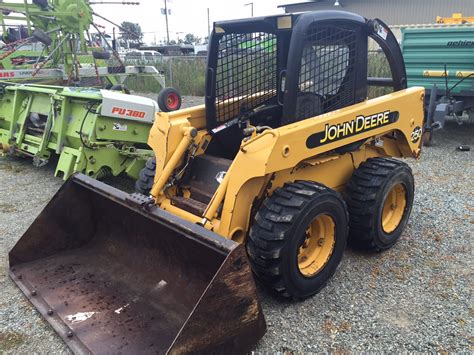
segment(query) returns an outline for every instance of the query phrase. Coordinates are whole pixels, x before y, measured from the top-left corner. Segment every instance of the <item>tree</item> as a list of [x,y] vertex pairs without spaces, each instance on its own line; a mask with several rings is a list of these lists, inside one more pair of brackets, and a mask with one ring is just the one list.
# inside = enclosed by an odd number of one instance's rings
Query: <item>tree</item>
[[189,33],[185,35],[183,42],[185,44],[200,44],[202,39],[194,34]]
[[142,43],[143,33],[139,24],[126,21],[121,23],[120,33],[120,37],[121,41],[126,43],[128,47],[136,47]]

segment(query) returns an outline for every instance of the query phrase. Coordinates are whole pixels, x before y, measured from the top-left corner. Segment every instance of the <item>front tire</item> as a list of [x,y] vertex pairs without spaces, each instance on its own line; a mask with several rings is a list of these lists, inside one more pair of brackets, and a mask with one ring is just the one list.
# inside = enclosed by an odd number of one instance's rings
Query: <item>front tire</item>
[[414,180],[410,167],[405,163],[394,159],[384,158],[371,158],[362,163],[354,173],[346,188],[345,197],[348,207],[350,220],[349,225],[349,243],[359,248],[376,251],[381,251],[392,247],[399,239],[408,221],[412,209],[414,196]]
[[348,216],[345,203],[339,193],[321,184],[308,181],[296,181],[278,189],[269,197],[264,202],[257,214],[253,225],[250,230],[247,246],[248,253],[254,273],[261,282],[284,297],[303,298],[313,295],[321,290],[334,273],[341,260],[347,242],[348,226]]
[[153,186],[156,169],[156,157],[150,157],[147,161],[145,167],[140,171],[138,180],[135,183],[135,191],[144,195],[148,196]]

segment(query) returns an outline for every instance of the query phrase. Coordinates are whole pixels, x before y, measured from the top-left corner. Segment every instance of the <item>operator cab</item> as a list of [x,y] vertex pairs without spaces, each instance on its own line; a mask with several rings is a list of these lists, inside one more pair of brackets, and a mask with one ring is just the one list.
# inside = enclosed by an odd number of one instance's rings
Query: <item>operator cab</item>
[[[319,11],[312,12],[218,22],[214,26],[209,48],[206,81],[206,109],[207,127],[213,138],[205,153],[228,159],[234,158],[246,133],[247,125],[276,128],[367,100],[367,85],[393,86],[394,91],[406,88],[406,75],[400,50],[395,37],[381,20],[368,20],[358,15],[341,11]],[[392,78],[374,82],[367,78],[368,46],[368,37],[375,40],[383,50],[390,66]]]

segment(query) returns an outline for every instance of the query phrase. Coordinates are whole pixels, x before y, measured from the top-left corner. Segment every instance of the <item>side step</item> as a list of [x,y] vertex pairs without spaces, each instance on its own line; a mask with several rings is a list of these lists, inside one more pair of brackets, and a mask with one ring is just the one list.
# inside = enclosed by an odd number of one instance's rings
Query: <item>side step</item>
[[172,198],[171,196],[171,201],[172,205],[187,211],[197,216],[202,216],[207,206],[206,204],[196,200],[179,196],[173,196]]

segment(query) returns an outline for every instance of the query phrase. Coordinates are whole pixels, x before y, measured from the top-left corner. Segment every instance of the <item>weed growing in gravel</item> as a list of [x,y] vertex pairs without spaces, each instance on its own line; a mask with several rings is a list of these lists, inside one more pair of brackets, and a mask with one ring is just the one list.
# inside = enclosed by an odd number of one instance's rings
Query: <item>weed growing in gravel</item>
[[14,173],[19,173],[23,171],[24,169],[18,166],[11,164],[0,164],[0,170],[8,170],[13,172]]
[[350,322],[344,321],[338,324],[333,323],[330,319],[326,319],[323,324],[322,327],[322,331],[328,334],[335,334],[343,332],[347,332],[351,330],[352,326]]
[[25,335],[21,333],[11,331],[13,332],[0,332],[0,352],[6,351],[5,352],[13,350],[25,342]]
[[11,213],[16,212],[18,211],[15,206],[9,204],[1,203],[0,206],[0,212],[5,213]]

